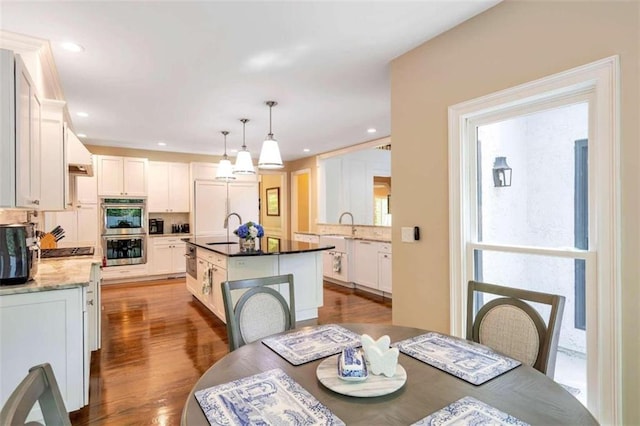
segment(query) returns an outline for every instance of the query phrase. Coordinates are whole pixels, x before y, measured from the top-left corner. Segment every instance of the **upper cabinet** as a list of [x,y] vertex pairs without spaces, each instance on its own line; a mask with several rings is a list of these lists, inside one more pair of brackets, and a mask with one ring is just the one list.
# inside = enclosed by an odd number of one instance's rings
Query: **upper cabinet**
[[42,143],[41,148],[41,186],[47,189],[41,193],[40,209],[45,210],[64,210],[71,206],[70,187],[69,175],[66,171],[65,153],[66,137],[66,127],[64,121],[64,113],[65,101],[44,99],[42,105],[41,130]]
[[145,158],[141,158],[110,156],[98,156],[98,196],[141,196],[143,197],[147,195],[147,174],[148,160]]
[[15,55],[12,51],[0,48],[0,207],[12,207],[34,209],[38,209],[40,204],[40,158],[41,124],[41,100],[37,92],[36,87],[19,55]]
[[[342,212],[350,212],[353,216],[355,225],[391,226],[390,204],[391,184],[391,152],[386,142],[382,147],[370,147],[337,155],[319,156],[318,161],[319,183],[318,211],[320,223],[337,224]],[[348,217],[344,223],[351,224]]]
[[157,162],[149,161],[149,174],[148,209],[150,213],[167,212],[189,212],[189,164],[185,163]]

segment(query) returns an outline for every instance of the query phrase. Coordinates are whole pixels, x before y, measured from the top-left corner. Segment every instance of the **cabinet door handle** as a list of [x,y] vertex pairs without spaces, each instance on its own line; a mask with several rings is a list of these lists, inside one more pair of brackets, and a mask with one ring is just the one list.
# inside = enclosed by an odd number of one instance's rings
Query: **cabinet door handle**
[[37,200],[33,200],[32,203],[32,204],[39,205],[40,203],[40,201],[36,199]]
[[94,301],[92,300],[88,300],[87,303],[87,305],[91,305],[92,307],[94,305]]

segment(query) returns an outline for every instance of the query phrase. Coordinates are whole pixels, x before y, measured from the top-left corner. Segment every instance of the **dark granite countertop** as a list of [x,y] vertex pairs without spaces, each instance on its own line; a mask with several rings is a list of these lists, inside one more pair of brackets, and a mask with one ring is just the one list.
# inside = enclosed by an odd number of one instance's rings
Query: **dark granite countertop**
[[[273,255],[281,255],[320,251],[336,248],[332,245],[325,245],[303,242],[294,241],[275,237],[265,236],[257,240],[256,250],[247,251],[243,251],[238,242],[238,238],[234,236],[228,239],[221,237],[195,237],[182,239],[187,243],[230,257]],[[229,240],[230,244],[226,243]]]

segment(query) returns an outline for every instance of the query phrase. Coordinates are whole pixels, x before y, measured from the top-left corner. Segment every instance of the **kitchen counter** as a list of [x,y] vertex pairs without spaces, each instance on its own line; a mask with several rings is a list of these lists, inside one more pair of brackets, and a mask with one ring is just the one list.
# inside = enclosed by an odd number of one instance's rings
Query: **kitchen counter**
[[23,284],[13,285],[0,285],[0,296],[6,295],[47,291],[89,286],[91,274],[91,268],[94,263],[100,264],[100,260],[94,256],[78,256],[65,258],[43,259],[39,260],[37,273],[35,279]]
[[[228,257],[247,257],[271,255],[282,255],[313,252],[334,249],[334,245],[326,245],[295,241],[266,236],[259,239],[256,249],[251,251],[243,251],[240,246],[237,237],[228,239],[231,244],[225,244],[228,240],[223,237],[197,237],[184,239],[186,243],[221,254]],[[278,240],[278,244],[268,248],[268,241],[271,239]]]

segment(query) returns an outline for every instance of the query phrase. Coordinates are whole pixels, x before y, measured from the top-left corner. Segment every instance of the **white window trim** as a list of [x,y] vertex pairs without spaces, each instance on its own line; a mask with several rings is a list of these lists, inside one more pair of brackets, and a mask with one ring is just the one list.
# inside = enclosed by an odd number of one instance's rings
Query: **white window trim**
[[468,203],[462,202],[469,189],[470,154],[466,139],[472,130],[469,121],[509,108],[514,108],[542,100],[592,91],[595,111],[589,137],[598,142],[592,144],[598,152],[592,157],[596,162],[591,169],[596,204],[589,204],[596,210],[595,237],[597,292],[592,300],[599,314],[587,319],[589,328],[595,331],[598,342],[595,359],[589,363],[597,372],[595,381],[587,383],[589,389],[598,388],[599,392],[588,393],[590,410],[601,424],[621,424],[621,346],[620,217],[619,98],[619,59],[617,55],[560,73],[458,104],[449,107],[449,173],[450,301],[450,326],[452,334],[463,338],[465,323],[466,289],[470,260],[466,253],[467,242],[471,241]]

